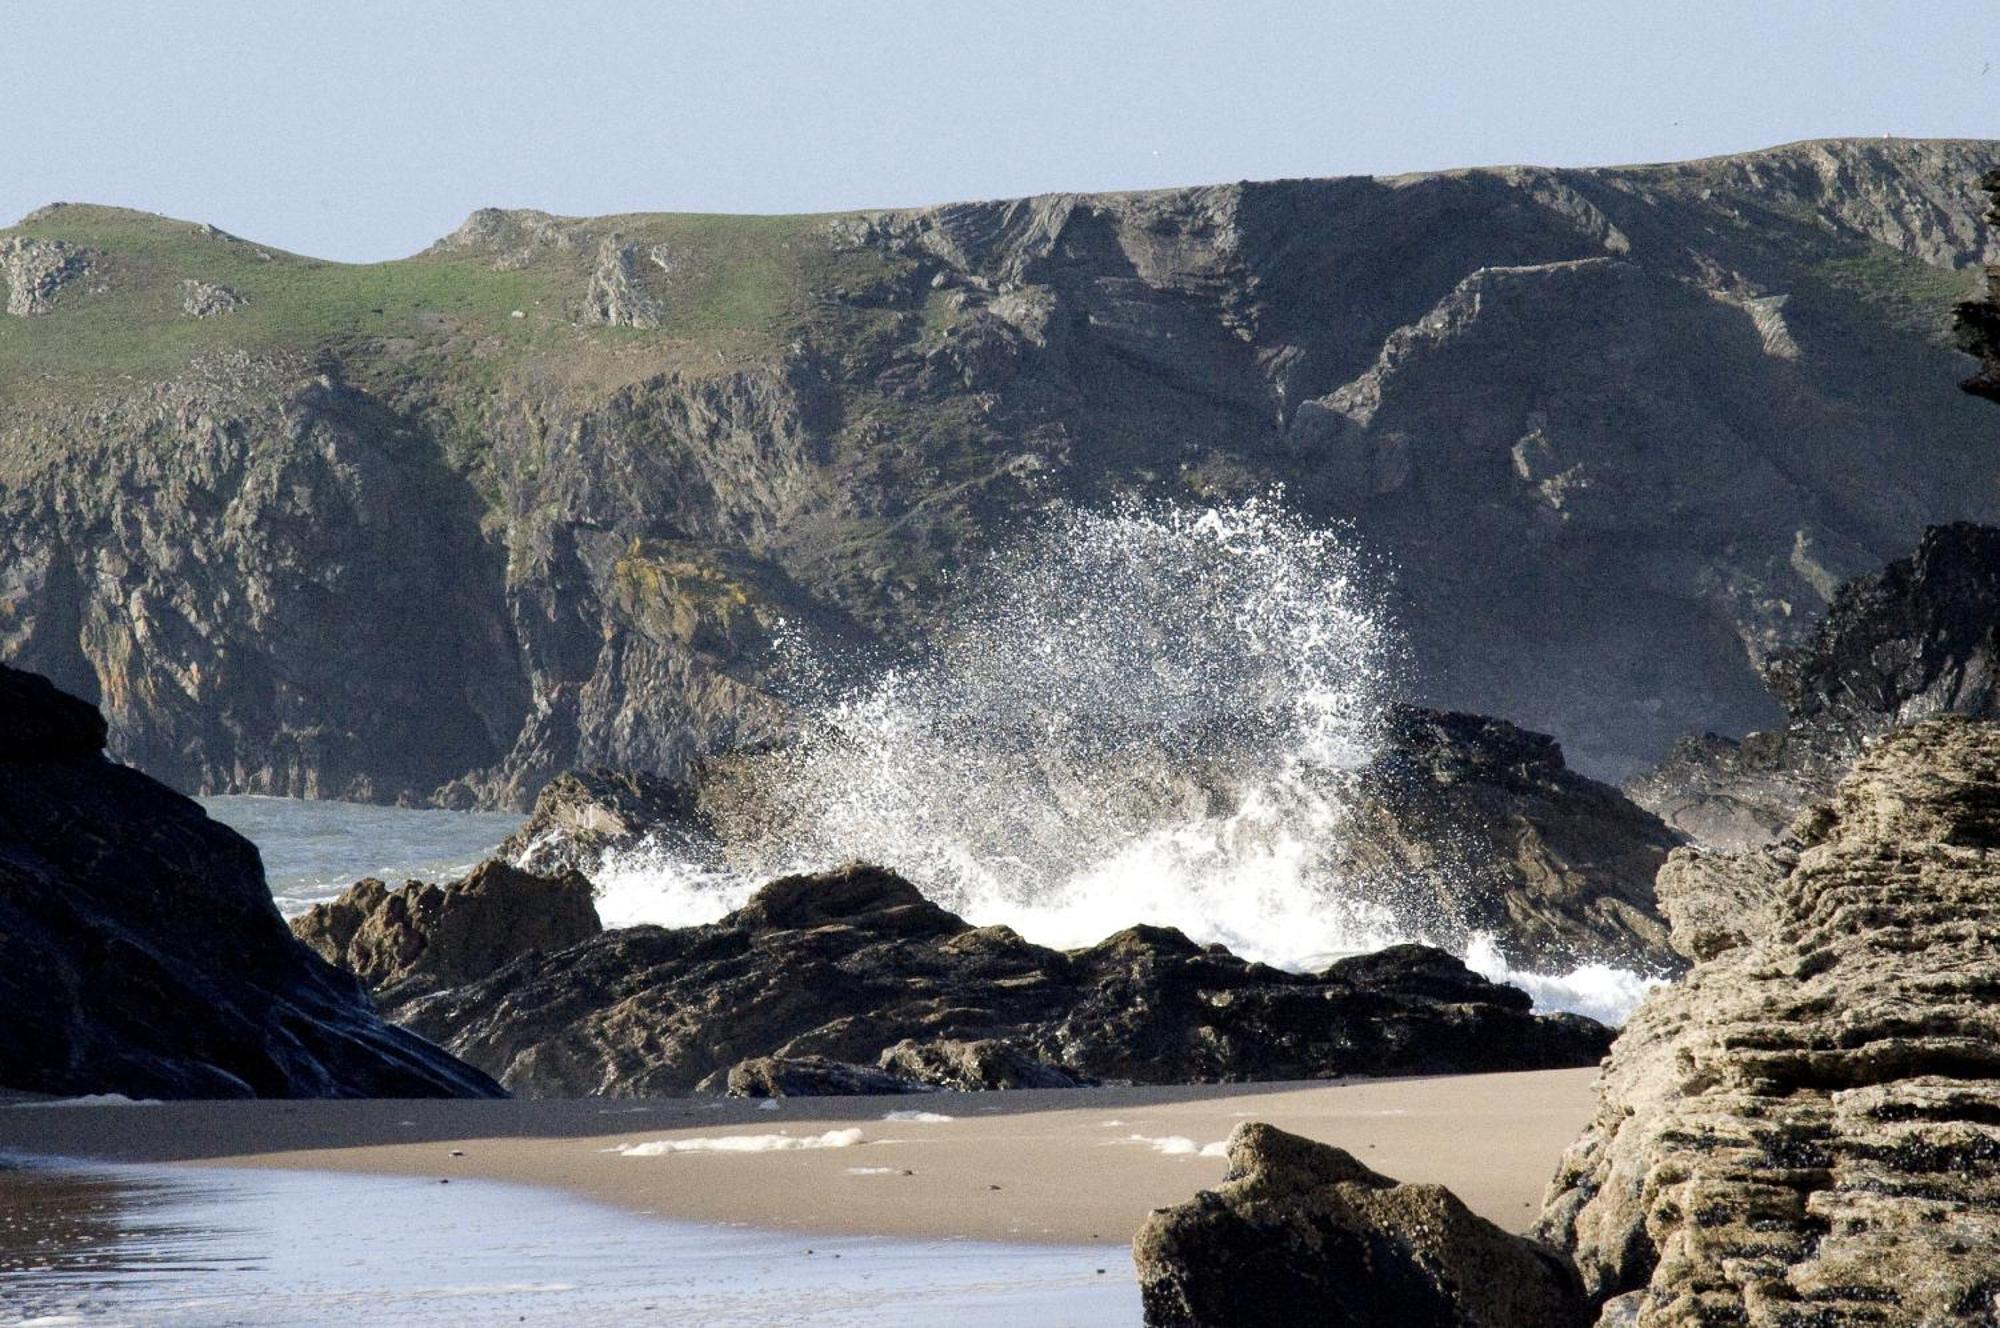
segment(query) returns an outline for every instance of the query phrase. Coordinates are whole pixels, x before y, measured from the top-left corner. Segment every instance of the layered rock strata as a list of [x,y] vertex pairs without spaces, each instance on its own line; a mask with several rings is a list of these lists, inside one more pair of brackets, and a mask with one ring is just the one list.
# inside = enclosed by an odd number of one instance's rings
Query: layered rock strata
[[133,1097],[498,1096],[489,1077],[377,1016],[357,981],[294,940],[273,904],[256,848],[184,797],[136,771],[103,759],[106,725],[98,711],[36,676],[0,666],[0,1020],[0,1085],[16,1090],[63,1095],[118,1093]]
[[2000,1237],[2000,965],[2000,726],[1952,717],[1927,721],[1883,738],[1863,756],[1830,799],[1805,812],[1777,845],[1737,857],[1680,850],[1658,883],[1677,944],[1699,961],[1681,983],[1651,995],[1622,1032],[1604,1074],[1598,1117],[1568,1153],[1552,1186],[1540,1232],[1571,1256],[1606,1325],[1736,1324],[1757,1328],[1990,1323],[2000,1286],[1992,1251]]

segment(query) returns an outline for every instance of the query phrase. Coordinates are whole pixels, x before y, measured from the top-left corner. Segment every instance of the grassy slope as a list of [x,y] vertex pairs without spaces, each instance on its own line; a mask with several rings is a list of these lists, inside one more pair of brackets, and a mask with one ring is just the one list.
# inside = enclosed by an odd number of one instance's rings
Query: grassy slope
[[[663,245],[679,259],[672,274],[645,273],[666,314],[657,332],[579,325],[575,313],[588,287],[595,251],[551,249],[515,270],[502,270],[482,250],[439,251],[379,264],[337,264],[274,251],[186,222],[120,209],[73,205],[46,211],[1,234],[61,239],[92,250],[93,270],[62,290],[51,313],[28,318],[0,317],[0,409],[74,406],[131,383],[172,377],[199,356],[231,351],[308,354],[337,346],[356,368],[487,379],[512,367],[608,374],[617,380],[664,368],[761,358],[819,318],[814,290],[878,275],[882,263],[871,255],[831,251],[823,218],[662,215],[604,219],[635,245]],[[236,311],[200,320],[182,312],[182,283],[186,278],[229,286],[246,300]]]

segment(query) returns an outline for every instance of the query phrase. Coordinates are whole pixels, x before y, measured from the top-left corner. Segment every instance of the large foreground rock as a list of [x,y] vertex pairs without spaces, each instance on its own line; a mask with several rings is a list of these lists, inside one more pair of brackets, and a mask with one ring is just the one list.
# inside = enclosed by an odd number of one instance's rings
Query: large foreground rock
[[393,1017],[528,1095],[664,1095],[704,1089],[768,1093],[834,1083],[865,1087],[880,1068],[907,1085],[1003,1087],[1090,1079],[1166,1083],[1541,1068],[1595,1063],[1610,1040],[1605,1028],[1574,1015],[1533,1015],[1526,993],[1479,978],[1446,953],[1410,945],[1339,962],[1317,975],[1290,974],[1195,944],[1177,931],[1136,926],[1087,949],[1063,952],[1028,943],[1006,927],[974,927],[925,899],[908,881],[874,867],[775,880],[718,924],[670,930],[648,925],[604,933],[556,954],[528,954],[480,982],[385,1008]]
[[500,1091],[485,1075],[378,1017],[357,982],[297,943],[274,907],[255,847],[186,799],[136,771],[104,760],[105,722],[94,708],[30,674],[0,666],[0,1086],[63,1095],[115,1092],[137,1097],[494,1096]]
[[1222,1186],[1174,1208],[1155,1210],[1133,1243],[1147,1324],[1153,1328],[1301,1328],[1305,1325],[1339,1325],[1343,1328],[1577,1328],[1593,1318],[1575,1276],[1559,1255],[1473,1214],[1443,1186],[1400,1184],[1367,1168],[1345,1151],[1253,1122],[1237,1126],[1228,1143],[1230,1173]]
[[1826,796],[1872,738],[1935,714],[1954,713],[1987,719],[2000,709],[2000,528],[1958,523],[1927,529],[1913,554],[1843,585],[1807,642],[1775,657],[1765,671],[1767,683],[1786,711],[1787,725],[1734,741],[1712,735],[1682,741],[1664,765],[1629,785],[1631,795],[1686,835],[1711,847],[1734,851],[1769,843],[1808,802]]
[[318,905],[291,922],[292,932],[327,960],[354,973],[381,1001],[394,1002],[483,978],[522,954],[560,950],[601,932],[590,881],[572,871],[555,877],[537,875],[498,861],[488,861],[459,880],[439,885],[413,881],[394,891],[375,878],[364,879],[332,901]]
[[1950,716],[1880,739],[1827,801],[1804,814],[1776,847],[1736,857],[1681,851],[1659,881],[1677,943],[1700,961],[1680,984],[1654,993],[1623,1030],[1602,1081],[1599,1115],[1565,1157],[1545,1210],[1542,1233],[1573,1256],[1589,1293],[1610,1305],[1603,1322],[1647,1328],[1702,1324],[1787,1328],[1994,1323],[2000,1281],[2000,972],[2000,726]]

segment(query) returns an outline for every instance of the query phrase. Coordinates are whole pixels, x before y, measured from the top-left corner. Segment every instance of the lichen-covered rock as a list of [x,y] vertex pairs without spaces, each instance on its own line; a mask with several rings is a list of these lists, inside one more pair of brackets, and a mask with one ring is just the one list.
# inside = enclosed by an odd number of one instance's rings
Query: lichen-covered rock
[[183,312],[189,317],[202,318],[212,317],[232,312],[244,303],[243,297],[231,287],[189,278],[181,282]]
[[[606,932],[554,955],[528,954],[480,981],[389,1007],[391,1017],[491,1071],[513,1090],[530,1095],[664,1095],[727,1087],[731,1069],[756,1058],[878,1067],[903,1079],[941,1085],[1012,1076],[1027,1082],[1034,1062],[1074,1079],[1172,1083],[1542,1068],[1591,1064],[1609,1044],[1609,1030],[1576,1015],[1535,1015],[1527,993],[1480,978],[1444,952],[1411,946],[1335,963],[1320,974],[1295,974],[1244,961],[1219,946],[1200,947],[1175,930],[1136,926],[1089,948],[1065,952],[1031,944],[1006,927],[972,927],[887,870],[857,866],[773,881],[719,923],[670,930],[647,925]],[[997,1038],[1013,1051],[978,1046]],[[746,1087],[761,1072],[743,1069]]]
[[92,270],[92,255],[88,250],[59,239],[42,239],[30,236],[17,236],[0,241],[0,276],[7,288],[6,312],[19,318],[50,313],[63,289]]
[[293,939],[273,904],[256,848],[190,801],[138,772],[103,759],[104,721],[94,708],[33,676],[0,665],[0,1086],[62,1096],[118,1092],[133,1097],[216,1097],[495,1096],[500,1091],[487,1076],[378,1018],[358,984]]
[[386,1009],[427,992],[482,979],[524,953],[561,951],[602,931],[589,881],[579,874],[537,875],[498,861],[486,861],[458,881],[438,885],[412,881],[393,891],[376,878],[363,879],[334,900],[317,905],[291,922],[293,933],[329,961],[357,975]]
[[1136,1236],[1134,1250],[1148,1328],[1296,1328],[1320,1324],[1356,1328],[1581,1328],[1592,1316],[1574,1275],[1557,1254],[1473,1214],[1443,1186],[1400,1184],[1371,1170],[1343,1150],[1286,1133],[1264,1123],[1239,1124],[1228,1141],[1229,1173],[1223,1185],[1174,1208],[1156,1210]]
[[[1992,1252],[2000,1238],[2000,956],[2000,726],[1949,716],[1882,737],[1826,801],[1806,812],[1780,844],[1745,856],[1679,855],[1661,879],[1662,900],[1698,963],[1679,984],[1652,994],[1623,1030],[1600,1084],[1601,1108],[1553,1181],[1540,1231],[1572,1255],[1589,1292],[1639,1328],[1728,1323],[1763,1328],[1990,1323],[2000,1282]],[[1701,913],[1683,913],[1680,896],[1707,890],[1715,897]]]

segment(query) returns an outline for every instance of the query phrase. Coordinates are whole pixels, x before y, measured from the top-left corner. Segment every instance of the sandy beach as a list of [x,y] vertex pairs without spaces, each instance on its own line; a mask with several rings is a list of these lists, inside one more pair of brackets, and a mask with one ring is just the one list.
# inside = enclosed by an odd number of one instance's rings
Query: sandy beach
[[1400,1179],[1446,1183],[1477,1212],[1514,1231],[1531,1222],[1557,1158],[1592,1113],[1594,1069],[1321,1083],[797,1099],[768,1104],[737,1100],[215,1102],[144,1105],[0,1107],[0,1149],[45,1156],[504,1181],[557,1188],[633,1211],[689,1221],[838,1234],[1124,1245],[1151,1208],[1177,1202],[1220,1180],[1226,1166],[1216,1147],[1237,1123],[1254,1118],[1347,1148],[1375,1168]]

